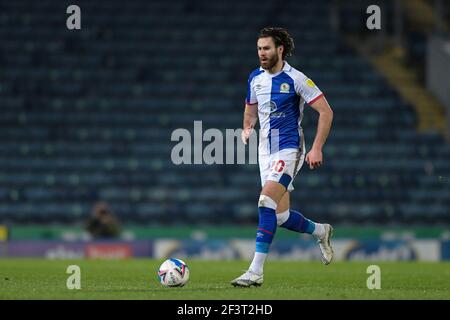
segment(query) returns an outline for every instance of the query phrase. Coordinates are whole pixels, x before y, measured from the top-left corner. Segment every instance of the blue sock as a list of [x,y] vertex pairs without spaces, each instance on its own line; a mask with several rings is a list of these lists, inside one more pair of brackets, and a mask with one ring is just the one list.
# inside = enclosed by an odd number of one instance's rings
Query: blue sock
[[301,233],[306,233],[311,234],[314,232],[315,228],[315,223],[308,219],[303,216],[300,212],[290,209],[289,212],[289,216],[287,220],[280,226],[282,227],[294,231]]
[[257,231],[256,242],[256,252],[263,253],[267,254],[269,250],[270,245],[272,242],[277,226],[276,212],[275,209],[264,207],[258,207],[259,215],[259,223]]

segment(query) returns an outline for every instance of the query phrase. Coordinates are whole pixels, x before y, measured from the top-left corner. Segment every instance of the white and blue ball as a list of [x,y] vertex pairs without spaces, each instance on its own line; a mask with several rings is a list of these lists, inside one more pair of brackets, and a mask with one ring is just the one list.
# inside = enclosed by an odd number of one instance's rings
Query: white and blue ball
[[163,286],[170,287],[181,287],[185,285],[188,281],[190,272],[188,267],[185,262],[179,259],[171,258],[163,262],[160,267],[158,273],[158,278],[160,282]]

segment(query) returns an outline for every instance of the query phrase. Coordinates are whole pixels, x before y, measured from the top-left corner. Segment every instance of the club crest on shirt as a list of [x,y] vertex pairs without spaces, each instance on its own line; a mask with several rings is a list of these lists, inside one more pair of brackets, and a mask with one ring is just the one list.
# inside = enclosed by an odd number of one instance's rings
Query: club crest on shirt
[[280,86],[280,93],[289,93],[290,87],[291,86],[287,83],[282,83]]

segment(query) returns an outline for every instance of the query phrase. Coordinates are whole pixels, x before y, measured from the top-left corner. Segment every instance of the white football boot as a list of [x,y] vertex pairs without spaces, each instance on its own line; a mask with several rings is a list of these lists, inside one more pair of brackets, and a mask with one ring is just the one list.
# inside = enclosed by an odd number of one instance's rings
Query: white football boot
[[333,249],[331,243],[331,238],[333,234],[333,228],[332,226],[328,224],[324,224],[325,232],[324,236],[320,238],[318,238],[317,242],[319,243],[319,247],[321,252],[321,259],[323,263],[323,264],[327,265],[331,263],[334,254]]
[[259,286],[263,284],[263,274],[259,275],[250,270],[249,270],[244,273],[244,274],[237,278],[231,281],[231,284],[236,287],[237,286],[242,287]]

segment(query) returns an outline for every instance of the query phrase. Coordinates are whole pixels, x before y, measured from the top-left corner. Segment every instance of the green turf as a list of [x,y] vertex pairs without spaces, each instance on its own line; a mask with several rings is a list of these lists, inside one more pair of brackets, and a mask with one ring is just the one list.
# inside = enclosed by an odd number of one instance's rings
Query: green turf
[[[161,260],[140,259],[124,260],[55,260],[33,259],[0,259],[0,299],[180,299],[299,299],[450,299],[450,263],[384,262],[337,262],[325,267],[319,262],[267,261],[265,271],[265,283],[259,288],[233,288],[228,282],[248,266],[248,261],[215,261],[193,260],[187,261],[191,271],[190,282],[184,288],[165,288],[158,283],[156,273]],[[66,267],[75,264],[81,267],[81,290],[67,290],[66,285]],[[373,263],[381,267],[381,290],[368,290],[366,284],[368,275],[365,269]]]

